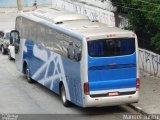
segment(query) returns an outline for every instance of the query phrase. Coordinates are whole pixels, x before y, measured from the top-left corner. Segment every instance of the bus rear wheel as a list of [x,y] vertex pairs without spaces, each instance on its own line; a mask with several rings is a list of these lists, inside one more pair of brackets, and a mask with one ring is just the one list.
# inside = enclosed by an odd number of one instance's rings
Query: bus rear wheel
[[66,95],[66,91],[64,85],[62,83],[61,88],[61,98],[62,102],[65,107],[69,107],[71,104],[69,100],[68,102]]

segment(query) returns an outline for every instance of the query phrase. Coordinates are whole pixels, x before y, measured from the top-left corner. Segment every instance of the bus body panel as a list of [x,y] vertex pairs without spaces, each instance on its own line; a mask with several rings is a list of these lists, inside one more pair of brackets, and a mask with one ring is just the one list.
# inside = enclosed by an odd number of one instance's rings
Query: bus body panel
[[45,48],[34,43],[30,40],[26,40],[25,43],[26,50],[24,51],[23,52],[23,60],[27,62],[29,69],[31,77],[31,78],[35,80],[41,84],[45,86],[51,90],[58,94],[60,94],[60,82],[62,81],[65,87],[67,94],[67,99],[75,104],[79,106],[83,106],[82,91],[81,81],[80,72],[80,62],[75,62],[66,58]]
[[134,52],[134,54],[126,56],[113,57],[103,58],[93,58],[89,57],[88,60],[89,61],[88,68],[89,69],[88,71],[89,85],[90,91],[103,90],[121,89],[124,88],[135,88],[136,86],[136,55]]
[[[24,56],[23,51],[26,51],[25,42],[26,40],[22,38],[20,41],[19,46],[19,52],[17,53],[15,53],[15,63],[18,70],[19,71],[22,73],[23,73],[23,65],[24,61],[23,56]],[[14,49],[15,47],[16,47],[15,45]],[[16,50],[14,50],[14,51],[15,51]],[[27,62],[27,61],[26,60],[26,62]]]
[[139,96],[139,91],[136,91],[136,93],[132,95],[115,96],[109,97],[105,97],[93,98],[89,96],[91,95],[86,95],[84,101],[84,107],[94,107],[92,106],[96,107],[109,106],[111,106],[120,105],[134,103],[138,102]]
[[[133,54],[129,55],[122,56],[102,57],[98,58],[89,56],[90,55],[85,55],[85,59],[87,60],[87,67],[88,73],[86,77],[87,81],[89,85],[89,95],[85,95],[84,98],[84,106],[82,107],[93,107],[112,106],[116,105],[133,103],[137,103],[139,99],[139,90],[137,90],[136,85],[136,78],[139,78],[138,59],[138,49],[137,38],[135,35],[135,51]],[[123,93],[116,96],[108,96],[108,93],[113,93],[116,92]],[[86,44],[85,49],[88,54],[88,49]],[[124,93],[130,93],[128,94],[122,94]],[[116,66],[114,66],[115,64],[116,62]],[[88,42],[84,43],[87,44],[87,43]]]

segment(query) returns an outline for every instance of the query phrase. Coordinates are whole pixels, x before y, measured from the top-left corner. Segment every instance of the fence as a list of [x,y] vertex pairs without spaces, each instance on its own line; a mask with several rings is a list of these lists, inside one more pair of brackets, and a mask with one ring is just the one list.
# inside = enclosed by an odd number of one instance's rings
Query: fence
[[139,63],[140,69],[141,69],[146,72],[157,77],[160,77],[160,55],[154,53],[150,51],[143,49],[139,49]]

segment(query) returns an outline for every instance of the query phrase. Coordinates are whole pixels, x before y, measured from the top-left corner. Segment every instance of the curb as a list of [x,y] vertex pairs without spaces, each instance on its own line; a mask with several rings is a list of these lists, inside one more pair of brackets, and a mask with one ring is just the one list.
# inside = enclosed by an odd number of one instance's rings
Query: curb
[[[153,115],[146,112],[141,108],[133,105],[132,104],[128,104],[129,107],[142,114],[143,115],[148,116]],[[147,119],[150,120],[158,120],[160,118],[156,119]]]
[[[149,116],[153,115],[154,114],[150,114],[146,112],[141,108],[133,105],[132,104],[128,104],[128,106],[136,111],[141,113],[142,115]],[[159,117],[158,119],[154,118],[156,119],[152,118],[147,120],[159,120]]]
[[138,112],[139,112],[144,115],[147,115],[148,117],[149,113],[145,112],[142,108],[135,106],[131,104],[128,104],[129,107],[137,111]]

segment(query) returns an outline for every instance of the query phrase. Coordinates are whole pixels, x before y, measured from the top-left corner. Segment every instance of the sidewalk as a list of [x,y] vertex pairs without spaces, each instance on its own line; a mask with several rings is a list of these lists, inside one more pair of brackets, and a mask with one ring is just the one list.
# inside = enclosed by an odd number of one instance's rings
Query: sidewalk
[[[17,13],[18,12],[17,8],[0,8],[0,14],[9,13]],[[36,8],[32,6],[30,7],[23,7],[23,12],[27,12],[32,11]],[[39,5],[38,8],[49,7],[51,7],[51,5]]]
[[151,76],[148,74],[141,71],[140,72],[140,78],[141,82],[140,91],[140,98],[139,103],[133,104],[133,106],[137,108],[141,108],[142,110],[143,111],[148,114],[160,114],[160,78],[158,78]]

